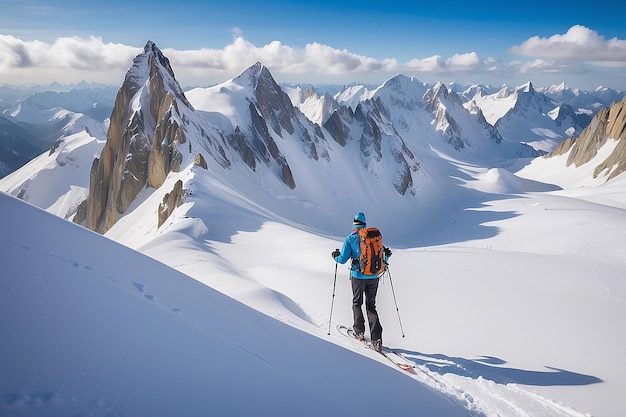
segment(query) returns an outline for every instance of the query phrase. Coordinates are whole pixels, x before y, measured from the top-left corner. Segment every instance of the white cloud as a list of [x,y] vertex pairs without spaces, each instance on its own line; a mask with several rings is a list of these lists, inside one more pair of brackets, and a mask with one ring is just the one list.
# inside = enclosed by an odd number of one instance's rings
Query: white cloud
[[431,72],[442,71],[443,67],[443,61],[442,56],[436,55],[427,58],[421,59],[413,59],[408,62],[403,66],[410,71],[416,71]]
[[542,58],[555,59],[572,59],[592,61],[597,61],[596,65],[602,65],[602,61],[615,62],[626,62],[626,40],[622,40],[615,38],[607,40],[596,32],[584,26],[576,25],[570,28],[564,35],[557,34],[547,38],[543,38],[536,36],[530,38],[520,45],[515,45],[508,51],[517,55]]
[[[139,53],[141,49],[120,44],[104,43],[101,38],[93,37],[86,39],[74,37],[65,37],[59,38],[52,44],[39,41],[23,41],[12,36],[0,35],[0,73],[3,79],[16,84],[41,81],[42,82],[58,81],[65,82],[77,82],[83,80],[94,81],[104,79],[111,82],[111,74],[123,74],[129,67],[134,57]],[[122,77],[114,77],[115,81]]]
[[345,50],[339,50],[326,45],[315,43],[308,44],[303,48],[295,48],[284,44],[279,41],[274,41],[259,47],[241,37],[236,37],[231,44],[227,45],[224,49],[204,49],[193,51],[181,51],[165,48],[164,53],[168,56],[174,68],[194,66],[208,70],[233,73],[244,69],[255,62],[260,61],[274,72],[289,74],[317,73],[322,74],[340,74],[376,71],[392,71],[398,69],[397,62],[392,59],[379,61],[373,58],[358,55]]
[[438,55],[423,59],[414,59],[408,62],[404,66],[405,69],[410,71],[431,72],[441,73],[446,72],[469,71],[476,71],[482,69],[483,63],[479,56],[476,52],[469,52],[471,53],[456,54],[446,60]]
[[457,54],[454,55],[446,61],[446,66],[449,71],[463,71],[480,69],[482,66],[482,62],[478,54],[474,52],[469,52],[471,53]]
[[[588,63],[570,58],[585,56],[600,60],[592,62],[595,67],[626,66],[626,42],[614,39],[606,41],[595,32],[581,26],[574,26],[564,35],[558,35],[548,38],[531,38],[519,46],[512,47],[511,52],[531,56],[529,62],[505,62],[493,57],[481,58],[477,52],[459,53],[447,58],[437,55],[425,58],[416,58],[403,63],[394,58],[378,59],[316,42],[307,44],[303,47],[294,47],[275,40],[259,47],[244,38],[240,29],[234,26],[231,30],[233,37],[232,42],[222,48],[206,48],[191,50],[163,49],[181,85],[208,85],[225,81],[235,76],[257,61],[263,62],[280,82],[327,82],[342,83],[355,81],[380,82],[399,73],[426,78],[427,82],[436,82],[446,77],[462,82],[472,78],[492,80],[515,77],[520,74],[535,74],[538,78],[545,74],[575,75],[589,72]],[[86,81],[121,84],[134,58],[143,48],[105,42],[99,37],[61,37],[50,43],[35,41],[26,41],[10,36],[0,34],[0,82],[9,84],[47,83],[51,82],[72,83]]]
[[59,38],[52,44],[36,41],[27,42],[10,36],[0,35],[0,69],[38,68],[78,70],[111,70],[123,68],[128,68],[133,58],[141,49],[119,44],[103,43],[102,39],[93,36],[88,39],[73,37],[65,37]]
[[[183,84],[219,82],[234,76],[259,60],[274,73],[286,76],[344,76],[357,77],[368,74],[381,74],[385,76],[403,71],[440,72],[469,71],[480,69],[482,65],[480,58],[475,52],[455,55],[448,59],[438,56],[422,59],[414,59],[403,65],[393,58],[381,60],[314,42],[298,48],[274,41],[262,46],[257,46],[245,39],[240,29],[236,27],[231,29],[234,37],[233,41],[222,49],[205,48],[194,50],[163,49],[164,54],[168,57],[177,76]],[[104,42],[101,38],[93,36],[87,39],[76,37],[58,38],[53,44],[37,41],[27,42],[11,36],[0,35],[0,74],[10,83],[63,81],[68,82],[88,81],[119,82],[141,48]]]

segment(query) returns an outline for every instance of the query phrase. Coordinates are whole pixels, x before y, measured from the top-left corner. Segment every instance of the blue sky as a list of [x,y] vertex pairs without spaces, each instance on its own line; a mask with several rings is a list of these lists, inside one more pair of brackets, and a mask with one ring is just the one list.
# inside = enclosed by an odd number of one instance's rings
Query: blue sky
[[450,82],[518,85],[530,81],[539,86],[565,82],[572,87],[593,88],[602,85],[626,91],[626,5],[596,4],[578,1],[528,1],[513,5],[493,1],[399,2],[331,1],[302,2],[284,1],[109,1],[97,4],[83,1],[0,0],[0,84],[45,83],[53,79],[61,82],[96,81],[120,83],[132,59],[148,40],[153,40],[168,57],[182,85],[210,85],[233,77],[257,60],[263,62],[280,82],[342,83],[355,82],[379,83],[398,73],[413,75],[425,82]]

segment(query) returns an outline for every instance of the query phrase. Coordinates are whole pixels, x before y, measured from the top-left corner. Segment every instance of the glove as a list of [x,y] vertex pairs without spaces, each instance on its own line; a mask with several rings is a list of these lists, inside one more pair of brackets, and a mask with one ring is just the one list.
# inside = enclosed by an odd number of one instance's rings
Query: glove
[[340,253],[339,249],[335,249],[332,253],[331,255],[333,259],[334,259],[340,255]]
[[391,250],[389,248],[385,247],[384,249],[384,253],[387,258],[389,258],[392,254]]

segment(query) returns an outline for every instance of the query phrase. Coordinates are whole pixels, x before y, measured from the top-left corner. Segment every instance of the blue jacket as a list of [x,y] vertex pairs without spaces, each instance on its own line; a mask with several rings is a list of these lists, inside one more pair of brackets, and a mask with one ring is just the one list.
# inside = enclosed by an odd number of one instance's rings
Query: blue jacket
[[[358,233],[356,229],[349,235],[345,239],[339,256],[335,257],[335,261],[341,264],[345,264],[350,259],[357,260],[361,253]],[[374,279],[379,277],[379,275],[366,275],[359,271],[357,263],[353,263],[351,269],[351,276],[358,279]],[[388,257],[385,256],[385,262],[388,262]]]

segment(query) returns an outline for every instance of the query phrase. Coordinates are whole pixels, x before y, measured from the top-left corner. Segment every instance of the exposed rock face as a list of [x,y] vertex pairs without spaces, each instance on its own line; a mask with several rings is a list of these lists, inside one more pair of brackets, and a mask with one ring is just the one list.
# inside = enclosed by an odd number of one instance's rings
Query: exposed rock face
[[201,168],[208,169],[208,167],[207,163],[205,159],[201,153],[198,154],[197,153],[194,159],[194,163],[196,166],[200,166]]
[[[454,114],[459,112],[463,105],[461,98],[457,93],[449,91],[446,86],[441,83],[437,83],[433,89],[427,91],[424,95],[422,101],[422,105],[425,110],[433,114],[437,128],[442,134],[444,141],[458,151],[465,149],[468,145],[467,141],[467,137]],[[482,113],[479,109],[475,109],[477,121],[487,138],[497,144],[501,144],[502,138],[498,131],[486,121]]]
[[438,129],[442,132],[444,141],[451,145],[455,150],[459,150],[465,148],[460,128],[453,117],[451,117],[445,105],[441,105],[442,102],[449,101],[450,97],[448,90],[442,83],[438,83],[435,87],[424,95],[422,104],[425,110],[434,114]]
[[[189,123],[183,109],[194,112],[182,90],[176,81],[168,60],[150,40],[141,54],[134,59],[116,98],[106,142],[99,158],[94,159],[90,175],[90,190],[86,205],[84,219],[87,227],[100,233],[106,232],[128,208],[142,189],[147,186],[158,188],[170,172],[179,170],[183,157],[177,146],[187,142],[184,124]],[[218,158],[221,165],[228,165],[223,150],[217,149]],[[84,218],[76,215],[77,222]]]
[[292,189],[296,188],[296,182],[288,162],[280,150],[280,145],[276,142],[288,138],[300,143],[306,156],[314,160],[321,158],[329,160],[329,155],[325,139],[320,127],[306,118],[298,108],[294,107],[289,97],[277,84],[266,67],[257,62],[232,81],[237,85],[252,87],[253,95],[247,98],[248,103],[249,122],[235,127],[234,132],[228,135],[228,142],[237,152],[241,159],[255,172],[259,163],[272,169],[285,185]]
[[609,157],[595,168],[594,177],[598,176],[603,170],[609,170],[608,180],[626,171],[626,139],[626,124],[626,95],[622,100],[598,112],[587,127],[576,140],[569,139],[560,144],[548,157],[564,154],[570,152],[566,165],[569,166],[573,164],[577,167],[589,162],[596,156],[599,149],[604,146],[609,138],[620,141]]
[[171,192],[167,193],[164,197],[162,202],[159,206],[158,215],[158,228],[164,223],[174,210],[176,208],[181,205],[184,200],[186,193],[183,188],[183,184],[181,180],[178,180],[175,185]]
[[544,156],[546,157],[557,156],[562,155],[566,153],[571,149],[575,142],[575,138],[568,138],[555,147],[555,149],[550,153]]
[[87,211],[87,201],[89,200],[85,200],[80,203],[74,216],[72,221],[77,224],[81,224],[86,221]]
[[[186,114],[194,111],[176,80],[168,60],[150,40],[141,54],[135,58],[118,93],[112,115],[106,143],[99,158],[94,159],[90,175],[90,190],[88,199],[79,208],[75,221],[80,223],[84,221],[87,227],[100,233],[105,233],[127,209],[144,187],[160,188],[169,173],[179,171],[183,158],[178,146],[187,143],[185,125],[191,123]],[[159,208],[159,227],[177,206],[181,204],[184,198],[183,183],[179,180],[173,190],[167,194]],[[216,149],[223,158],[218,160],[222,166],[228,166],[223,149]],[[199,163],[207,167],[206,160],[200,155]],[[202,138],[209,139],[202,130]],[[187,148],[192,152],[191,142]]]
[[325,127],[335,141],[342,146],[346,146],[350,133],[349,125],[355,117],[354,113],[349,106],[342,106],[332,114],[324,124]]
[[252,71],[258,71],[257,84],[255,90],[258,107],[260,113],[271,126],[274,132],[281,136],[281,127],[290,134],[294,134],[294,127],[292,122],[295,118],[295,108],[292,104],[287,94],[284,93],[277,84],[266,67],[259,63],[257,63],[253,66]]
[[[345,147],[351,139],[359,143],[359,156],[362,166],[374,173],[385,158],[391,159],[388,163],[393,169],[391,181],[398,194],[404,195],[411,190],[414,184],[412,172],[419,170],[419,165],[390,121],[388,112],[380,97],[360,102],[353,113],[348,106],[343,106],[332,115],[324,125],[335,141]],[[383,141],[388,141],[390,154],[383,154]]]

